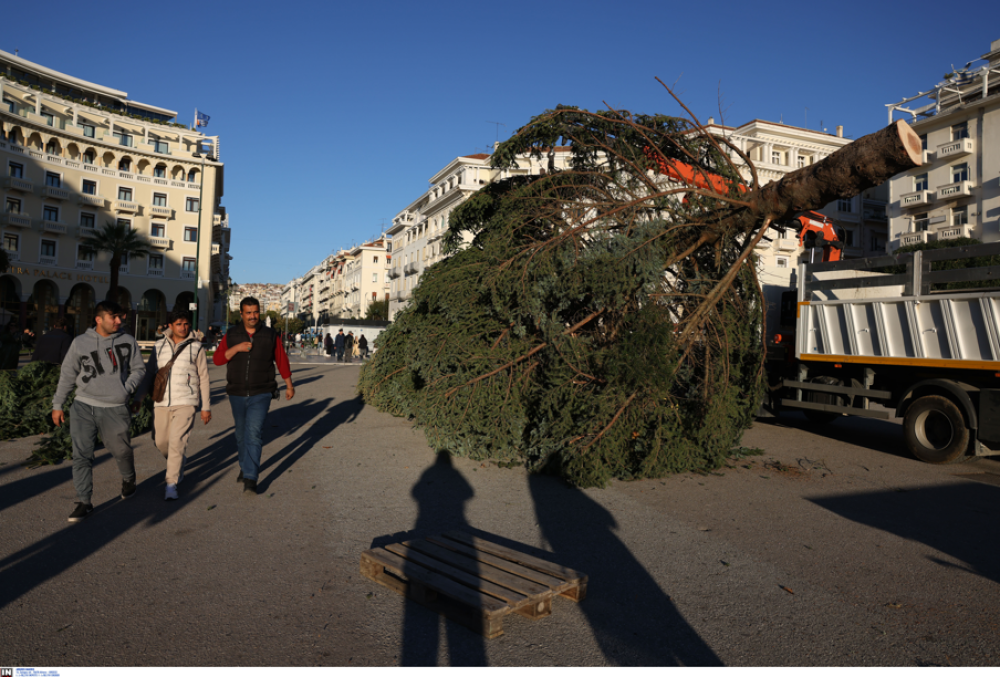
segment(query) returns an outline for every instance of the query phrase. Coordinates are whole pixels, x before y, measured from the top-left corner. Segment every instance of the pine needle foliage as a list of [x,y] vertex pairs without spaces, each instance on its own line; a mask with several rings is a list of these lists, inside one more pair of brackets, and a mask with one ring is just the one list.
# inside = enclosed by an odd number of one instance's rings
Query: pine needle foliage
[[[523,464],[532,471],[553,470],[579,486],[604,486],[611,478],[632,479],[719,467],[750,424],[763,390],[762,301],[754,270],[753,235],[764,224],[746,218],[739,167],[729,157],[742,155],[684,119],[619,111],[596,113],[562,106],[537,117],[496,149],[491,162],[510,176],[482,188],[452,212],[444,244],[451,256],[426,269],[409,305],[377,340],[375,357],[363,367],[358,388],[367,403],[422,426],[432,447],[474,459]],[[722,178],[721,183],[667,181],[659,169],[675,161]],[[518,166],[528,155],[549,163],[542,175],[528,175]],[[570,168],[558,170],[554,158],[558,152],[571,152]]]

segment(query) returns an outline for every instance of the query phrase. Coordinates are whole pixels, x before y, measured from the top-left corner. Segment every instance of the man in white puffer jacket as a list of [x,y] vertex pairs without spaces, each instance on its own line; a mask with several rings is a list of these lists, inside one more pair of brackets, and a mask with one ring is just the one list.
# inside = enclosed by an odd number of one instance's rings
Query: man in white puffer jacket
[[140,402],[145,393],[151,391],[158,369],[163,368],[177,355],[170,371],[168,383],[162,402],[154,402],[154,433],[156,446],[167,460],[165,501],[178,499],[177,486],[183,478],[186,450],[199,404],[203,423],[208,424],[211,419],[210,404],[210,387],[206,354],[203,344],[191,334],[191,314],[184,310],[176,310],[168,316],[169,325],[161,339],[156,342],[146,366],[146,377],[135,401]]

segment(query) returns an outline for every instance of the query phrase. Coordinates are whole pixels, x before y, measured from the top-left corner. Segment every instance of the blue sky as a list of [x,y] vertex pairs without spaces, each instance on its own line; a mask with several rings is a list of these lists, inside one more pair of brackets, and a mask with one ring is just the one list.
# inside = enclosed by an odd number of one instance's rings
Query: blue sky
[[571,1],[333,3],[301,0],[181,3],[104,2],[93,5],[57,0],[41,12],[38,3],[8,3],[0,29],[0,49],[77,77],[127,91],[132,99],[180,111],[179,122],[190,124],[195,106],[212,117],[207,133],[221,135],[226,174],[224,203],[232,216],[231,274],[235,282],[289,282],[336,249],[370,238],[426,189],[428,179],[454,157],[485,151],[499,135],[501,141],[535,115],[560,103],[595,109],[608,105],[648,113],[682,114],[654,77],[673,85],[696,115],[736,124],[758,118],[817,129],[844,125],[846,135],[855,139],[887,124],[886,105],[931,87],[949,70],[979,57],[1000,34],[1000,12],[993,3],[772,2],[654,3]]

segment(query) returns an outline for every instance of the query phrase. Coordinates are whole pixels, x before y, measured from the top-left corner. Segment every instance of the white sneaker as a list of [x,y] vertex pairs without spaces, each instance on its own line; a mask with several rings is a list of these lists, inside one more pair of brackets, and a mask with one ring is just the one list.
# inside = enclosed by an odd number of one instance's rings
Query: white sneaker
[[171,484],[166,486],[164,500],[177,500],[178,498],[177,485]]

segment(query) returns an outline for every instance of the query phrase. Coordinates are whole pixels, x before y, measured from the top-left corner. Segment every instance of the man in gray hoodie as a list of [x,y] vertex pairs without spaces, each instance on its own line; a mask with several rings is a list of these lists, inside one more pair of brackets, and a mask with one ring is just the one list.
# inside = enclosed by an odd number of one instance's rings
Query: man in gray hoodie
[[131,417],[127,402],[144,377],[145,365],[134,337],[120,332],[123,310],[117,303],[102,300],[95,308],[95,326],[74,339],[62,364],[59,382],[53,400],[52,420],[57,426],[66,421],[62,406],[75,385],[76,395],[71,408],[70,427],[73,451],[73,482],[79,501],[69,519],[70,523],[81,521],[92,512],[92,469],[97,432],[115,459],[123,479],[121,498],[126,499],[135,494],[136,476],[129,432]]

